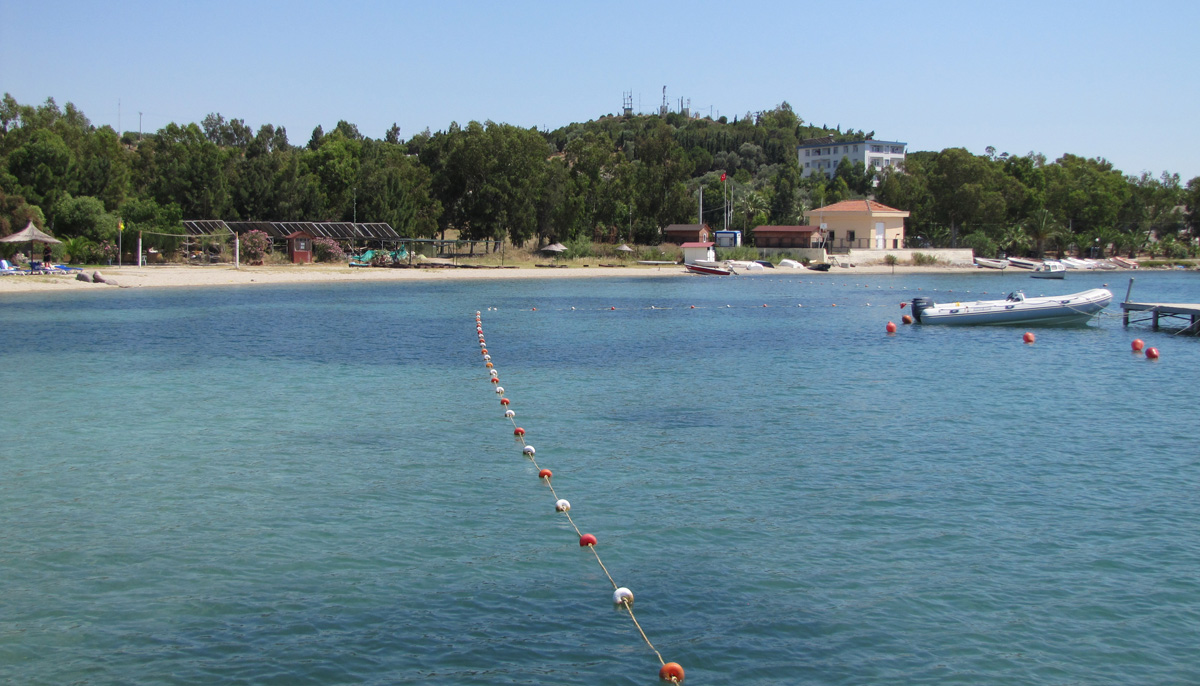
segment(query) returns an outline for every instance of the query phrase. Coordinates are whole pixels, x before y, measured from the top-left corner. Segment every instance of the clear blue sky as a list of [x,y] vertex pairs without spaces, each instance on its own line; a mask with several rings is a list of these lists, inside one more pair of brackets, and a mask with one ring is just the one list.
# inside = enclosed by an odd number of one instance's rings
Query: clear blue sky
[[74,102],[96,125],[119,123],[122,129],[153,131],[170,122],[200,122],[209,112],[242,119],[255,130],[265,123],[286,126],[292,144],[304,144],[317,124],[329,130],[343,118],[376,139],[395,121],[405,139],[425,129],[444,130],[452,121],[489,120],[550,129],[620,111],[623,92],[632,90],[635,110],[651,112],[661,103],[664,84],[673,109],[686,97],[695,111],[731,116],[771,108],[786,100],[804,121],[875,131],[877,138],[907,142],[911,151],[961,146],[980,154],[990,144],[999,152],[1105,157],[1127,174],[1177,172],[1186,180],[1200,175],[1200,138],[1195,129],[1200,106],[1200,2],[1153,2],[762,2],[338,2],[228,2],[0,0],[0,88],[26,104]]

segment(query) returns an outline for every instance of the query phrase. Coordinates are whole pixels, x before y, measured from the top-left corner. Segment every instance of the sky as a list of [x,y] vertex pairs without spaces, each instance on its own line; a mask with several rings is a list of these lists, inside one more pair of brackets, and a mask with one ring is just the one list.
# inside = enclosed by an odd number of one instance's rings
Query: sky
[[242,120],[254,130],[267,123],[286,127],[292,145],[304,145],[318,124],[328,131],[345,119],[367,136],[380,139],[394,122],[404,138],[475,120],[551,129],[620,112],[624,94],[631,91],[635,112],[655,112],[665,96],[672,110],[689,101],[693,113],[739,117],[787,102],[801,119],[813,124],[874,131],[877,139],[906,142],[910,152],[960,147],[981,155],[989,145],[999,153],[1104,157],[1127,175],[1178,173],[1184,182],[1200,174],[1199,2],[920,1],[776,2],[525,2],[283,1],[0,0],[0,88],[22,104],[73,103],[96,125],[152,133],[170,123],[198,123],[211,113]]

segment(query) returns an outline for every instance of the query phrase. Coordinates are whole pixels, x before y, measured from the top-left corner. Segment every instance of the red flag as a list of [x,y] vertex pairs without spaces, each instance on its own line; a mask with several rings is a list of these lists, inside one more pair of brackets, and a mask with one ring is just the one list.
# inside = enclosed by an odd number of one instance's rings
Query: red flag
[[726,179],[726,173],[723,172],[720,179],[723,183]]

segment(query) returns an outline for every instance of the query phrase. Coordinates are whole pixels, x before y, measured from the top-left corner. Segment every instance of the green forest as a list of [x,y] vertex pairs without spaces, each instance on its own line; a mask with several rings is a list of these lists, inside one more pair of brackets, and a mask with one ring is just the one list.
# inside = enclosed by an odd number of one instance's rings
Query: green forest
[[845,199],[867,197],[911,213],[906,230],[909,247],[971,247],[978,255],[1062,253],[1087,249],[1108,253],[1197,256],[1196,230],[1200,220],[1200,176],[1183,183],[1177,173],[1126,175],[1104,159],[1066,155],[1051,161],[1040,153],[975,155],[962,148],[909,152],[903,170],[875,171],[844,159],[833,175],[801,178],[796,149],[803,140],[832,135],[837,142],[874,138],[874,132],[807,123],[787,104],[729,119],[693,118],[681,114],[608,116],[547,131],[492,122],[451,123],[443,132],[422,131],[405,139],[396,125],[373,139],[345,120],[293,142],[284,128],[265,123],[255,131],[242,120],[212,113],[199,123],[170,124],[152,133],[118,132],[109,126],[96,127],[72,104],[23,105],[6,93],[0,106],[0,235],[9,235],[32,222],[64,241],[63,249],[76,261],[89,261],[112,247],[122,221],[125,230],[180,235],[183,219],[388,222],[403,236],[503,240],[517,246],[577,241],[659,243],[663,226],[696,222],[701,192],[706,223],[722,229],[727,194],[732,208],[731,228],[746,230],[751,245],[756,224],[805,224],[809,210]]

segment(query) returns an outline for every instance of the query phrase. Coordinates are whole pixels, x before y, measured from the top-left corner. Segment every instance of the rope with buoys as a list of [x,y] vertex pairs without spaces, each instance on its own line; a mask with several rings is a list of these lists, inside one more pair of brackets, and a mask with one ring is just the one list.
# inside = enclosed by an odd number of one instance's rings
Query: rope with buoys
[[529,459],[538,471],[538,476],[549,489],[555,501],[555,511],[563,514],[579,537],[579,546],[588,548],[613,587],[613,603],[627,612],[642,639],[658,658],[661,666],[659,676],[661,680],[676,683],[684,681],[684,670],[678,663],[665,661],[659,651],[653,644],[638,621],[633,610],[634,595],[630,589],[619,586],[601,559],[596,549],[598,540],[594,534],[583,533],[570,514],[571,506],[567,500],[559,496],[552,483],[553,472],[539,465],[536,459],[536,449],[525,440],[525,429],[516,424],[516,414],[503,386],[499,385],[499,376],[486,345],[480,311],[475,312],[476,327],[482,355],[494,392],[500,396],[500,403],[504,410],[504,417],[512,423],[514,439],[522,445],[522,454]]

